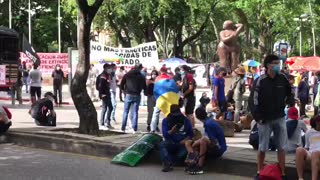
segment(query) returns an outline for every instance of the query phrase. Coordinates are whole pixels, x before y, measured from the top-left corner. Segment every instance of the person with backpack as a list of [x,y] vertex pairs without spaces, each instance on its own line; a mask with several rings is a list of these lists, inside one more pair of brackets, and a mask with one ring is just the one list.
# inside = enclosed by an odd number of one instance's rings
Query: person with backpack
[[181,72],[182,82],[182,96],[184,103],[185,109],[185,113],[189,120],[190,120],[193,127],[195,126],[195,121],[193,113],[194,113],[195,106],[196,100],[195,91],[196,87],[196,83],[191,72],[191,68],[189,66],[185,65],[184,65],[179,69],[181,69],[180,74]]
[[98,87],[97,88],[99,91],[99,97],[102,101],[101,119],[100,120],[101,129],[106,130],[113,129],[113,127],[111,125],[111,115],[113,108],[111,100],[110,84],[111,78],[110,80],[110,75],[112,71],[112,67],[110,64],[106,63],[105,63],[103,67],[104,71],[96,78],[98,78],[96,82]]
[[287,134],[285,118],[285,111],[286,101],[293,99],[291,92],[291,87],[288,80],[284,75],[280,73],[280,60],[278,56],[274,55],[267,55],[264,60],[264,65],[266,69],[266,73],[258,78],[254,83],[253,89],[250,95],[252,101],[251,104],[252,114],[254,118],[258,123],[259,141],[259,146],[257,156],[257,173],[254,179],[258,180],[260,171],[263,169],[263,165],[265,158],[265,154],[269,149],[269,141],[272,131],[273,133],[278,156],[279,164],[281,171],[282,175],[282,179],[287,179],[285,173],[285,149],[287,141]]
[[311,160],[311,168],[312,180],[317,180],[318,178],[319,165],[320,155],[320,116],[313,116],[315,117],[311,118],[310,123],[312,129],[308,130],[306,134],[305,135],[305,139],[306,143],[304,148],[302,147],[297,148],[296,153],[296,167],[299,180],[303,180],[304,178],[304,171],[306,162],[310,162]]
[[44,98],[41,99],[35,102],[32,106],[30,113],[32,117],[33,119],[34,117],[35,123],[39,126],[56,126],[56,114],[54,110],[53,103],[55,101],[55,97],[53,93],[49,92],[48,92],[44,94]]

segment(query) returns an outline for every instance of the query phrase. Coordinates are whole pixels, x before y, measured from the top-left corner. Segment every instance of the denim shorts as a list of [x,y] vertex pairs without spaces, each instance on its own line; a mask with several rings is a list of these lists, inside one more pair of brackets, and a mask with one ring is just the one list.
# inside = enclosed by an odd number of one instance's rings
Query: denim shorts
[[259,151],[265,152],[268,151],[269,147],[269,143],[271,135],[272,131],[274,136],[275,141],[275,145],[278,151],[279,150],[285,150],[285,149],[287,142],[287,133],[286,122],[284,117],[282,117],[262,124],[258,123],[259,144]]

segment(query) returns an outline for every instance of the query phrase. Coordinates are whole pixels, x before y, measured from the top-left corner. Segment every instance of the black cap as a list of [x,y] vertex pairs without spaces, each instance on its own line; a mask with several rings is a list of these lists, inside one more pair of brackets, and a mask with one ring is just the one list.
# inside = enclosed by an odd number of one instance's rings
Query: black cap
[[264,60],[264,67],[267,68],[267,65],[271,63],[271,62],[275,60],[279,60],[279,57],[275,55],[271,54],[272,55],[267,55]]

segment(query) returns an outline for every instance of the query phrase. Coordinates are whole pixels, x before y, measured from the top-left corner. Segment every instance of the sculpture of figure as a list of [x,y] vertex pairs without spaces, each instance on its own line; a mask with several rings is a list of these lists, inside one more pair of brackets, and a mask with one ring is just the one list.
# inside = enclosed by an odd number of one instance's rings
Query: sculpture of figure
[[240,47],[238,43],[237,44],[237,39],[240,33],[242,32],[243,26],[242,24],[238,24],[234,25],[232,21],[228,20],[226,21],[225,21],[223,25],[223,29],[220,33],[220,42],[217,49],[218,57],[219,55],[220,66],[226,68],[228,72],[229,73],[230,73],[238,67],[239,61],[240,51]]

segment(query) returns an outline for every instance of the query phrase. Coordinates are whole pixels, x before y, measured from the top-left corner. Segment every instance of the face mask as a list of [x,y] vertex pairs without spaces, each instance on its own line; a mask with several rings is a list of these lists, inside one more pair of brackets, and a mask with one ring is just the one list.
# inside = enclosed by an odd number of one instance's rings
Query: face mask
[[180,73],[183,77],[185,75],[185,71],[180,71]]
[[106,73],[107,72],[109,75],[112,71],[112,69],[107,69]]
[[60,70],[60,67],[58,67],[55,69]]
[[276,74],[279,74],[280,72],[280,65],[275,65],[272,67],[272,71]]
[[158,76],[155,75],[150,76],[154,79]]

